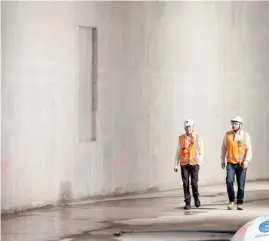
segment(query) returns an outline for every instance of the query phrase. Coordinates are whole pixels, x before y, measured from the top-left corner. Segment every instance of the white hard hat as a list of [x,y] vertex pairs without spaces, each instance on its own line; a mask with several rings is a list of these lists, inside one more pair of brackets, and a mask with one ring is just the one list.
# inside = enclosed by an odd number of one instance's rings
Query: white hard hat
[[190,126],[194,125],[194,121],[191,119],[186,119],[184,122],[184,127]]
[[238,122],[242,124],[243,123],[243,119],[239,116],[234,116],[231,120],[231,122]]

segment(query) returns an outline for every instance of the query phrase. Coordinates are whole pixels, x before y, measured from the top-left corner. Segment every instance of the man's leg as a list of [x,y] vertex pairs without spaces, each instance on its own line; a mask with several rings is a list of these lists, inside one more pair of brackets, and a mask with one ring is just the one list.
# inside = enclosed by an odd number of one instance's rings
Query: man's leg
[[191,197],[190,193],[189,184],[189,165],[185,165],[187,166],[181,166],[181,173],[183,184],[184,196],[186,205],[185,208],[188,209],[190,208]]
[[242,204],[243,206],[244,196],[245,185],[246,175],[246,169],[245,169],[240,165],[239,164],[236,170],[236,176],[238,188],[237,197],[237,201],[238,209],[241,210],[243,209]]
[[227,172],[226,179],[227,191],[230,203],[228,206],[228,209],[233,209],[234,205],[235,198],[234,187],[235,172],[235,168],[233,164],[229,163],[227,163]]
[[199,193],[198,188],[198,184],[199,174],[200,166],[198,165],[195,165],[191,166],[191,181],[192,191],[195,202],[195,206],[198,207],[200,206]]

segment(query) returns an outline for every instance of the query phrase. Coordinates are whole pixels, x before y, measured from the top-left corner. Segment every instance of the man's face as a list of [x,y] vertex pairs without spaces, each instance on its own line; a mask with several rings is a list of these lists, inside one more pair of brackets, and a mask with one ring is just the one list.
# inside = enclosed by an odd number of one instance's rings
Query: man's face
[[241,124],[237,122],[231,122],[232,127],[233,131],[237,132],[239,130],[241,126]]
[[188,135],[192,134],[193,130],[193,126],[188,126],[186,127],[185,128],[186,134]]

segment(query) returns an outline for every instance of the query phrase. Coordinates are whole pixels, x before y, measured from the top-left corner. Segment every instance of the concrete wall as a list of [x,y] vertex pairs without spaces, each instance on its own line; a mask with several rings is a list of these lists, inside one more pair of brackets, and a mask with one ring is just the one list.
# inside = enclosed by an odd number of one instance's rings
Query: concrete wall
[[[178,134],[183,132],[183,119],[191,117],[197,122],[197,131],[204,137],[205,153],[205,162],[201,170],[200,184],[224,183],[226,173],[220,167],[220,147],[225,131],[230,129],[229,118],[234,115],[241,115],[245,121],[245,128],[251,135],[253,147],[253,164],[249,167],[248,179],[269,178],[269,170],[266,152],[269,142],[267,137],[269,110],[267,103],[269,68],[269,17],[268,3],[260,2],[216,3],[188,2],[77,2],[2,2],[2,181],[2,209],[28,207],[54,203],[61,198],[74,199],[96,195],[132,191],[139,191],[155,187],[162,189],[182,186],[180,174],[172,172]],[[98,27],[98,89],[97,140],[93,142],[79,142],[78,99],[78,54],[79,50],[78,25]]]

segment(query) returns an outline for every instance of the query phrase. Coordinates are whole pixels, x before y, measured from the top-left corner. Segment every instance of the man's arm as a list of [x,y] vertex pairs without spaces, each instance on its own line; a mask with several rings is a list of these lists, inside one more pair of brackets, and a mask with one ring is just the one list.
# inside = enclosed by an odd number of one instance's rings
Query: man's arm
[[203,158],[204,154],[204,148],[203,139],[199,136],[196,137],[199,138],[199,148],[200,146],[199,150],[199,154],[197,150],[196,152],[196,157],[198,161],[199,166],[200,165],[204,162]]
[[175,158],[174,163],[174,169],[177,169],[178,168],[178,164],[180,160],[181,156],[181,150],[180,152],[181,148],[180,143],[178,143],[177,146]]
[[246,133],[246,144],[247,148],[246,155],[244,162],[246,162],[247,166],[251,161],[252,159],[252,148],[251,141],[250,137],[248,133]]
[[224,136],[224,137],[221,149],[221,165],[223,169],[225,166],[225,159],[227,151],[226,144],[226,136]]

